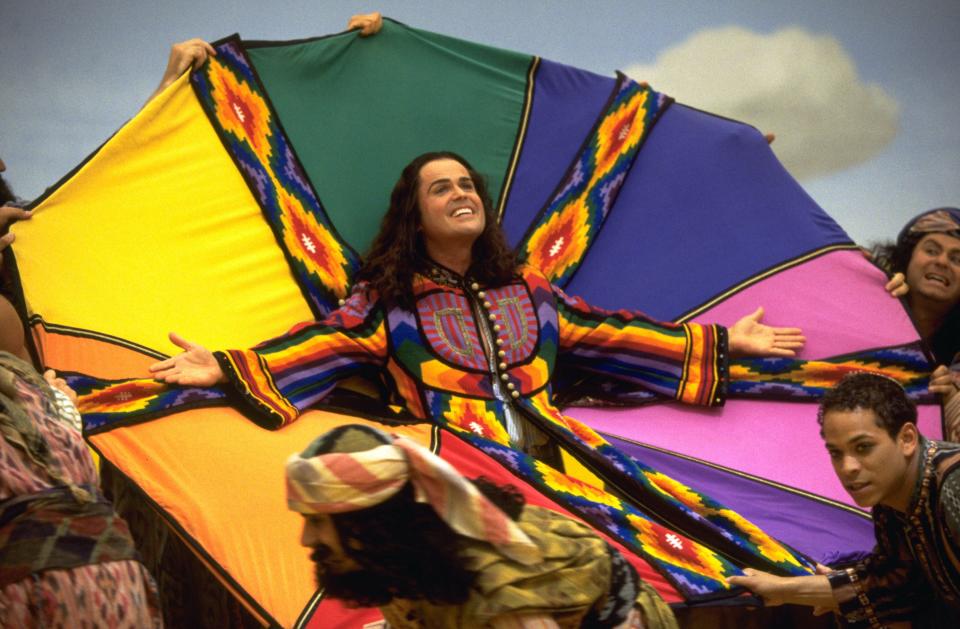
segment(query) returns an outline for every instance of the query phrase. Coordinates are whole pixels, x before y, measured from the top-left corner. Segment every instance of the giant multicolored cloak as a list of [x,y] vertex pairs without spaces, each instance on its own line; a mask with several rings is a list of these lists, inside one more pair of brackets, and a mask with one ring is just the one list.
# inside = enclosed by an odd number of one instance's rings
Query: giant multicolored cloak
[[[730,323],[763,304],[769,324],[803,326],[809,342],[799,359],[734,362],[728,403],[721,409],[701,410],[612,385],[601,374],[564,374],[571,414],[606,434],[618,450],[652,469],[649,487],[702,517],[743,521],[740,532],[762,529],[785,544],[786,557],[802,565],[871,547],[871,525],[835,482],[817,433],[814,398],[850,369],[879,370],[898,378],[921,402],[922,430],[931,437],[940,435],[938,408],[922,396],[929,365],[908,316],[882,289],[883,278],[779,164],[756,129],[683,106],[626,76],[606,77],[530,56],[457,40],[387,21],[382,33],[364,40],[351,33],[294,42],[245,42],[235,36],[216,43],[218,54],[200,71],[181,77],[37,202],[35,219],[16,226],[15,265],[37,356],[47,365],[70,374],[82,397],[86,434],[93,447],[142,489],[173,528],[247,607],[267,624],[329,626],[364,616],[346,612],[314,591],[307,552],[297,546],[299,517],[283,506],[283,460],[328,427],[356,418],[342,409],[313,410],[279,431],[267,431],[244,418],[221,389],[173,389],[145,380],[147,365],[176,350],[165,338],[170,328],[209,347],[244,347],[332,310],[347,293],[362,252],[374,234],[396,174],[415,154],[442,148],[462,153],[488,178],[505,230],[527,259],[568,291],[602,307],[640,309],[665,320]],[[670,603],[708,602],[729,595],[721,581],[745,562],[711,549],[710,541],[673,533],[650,514],[646,544],[602,528]],[[537,477],[494,447],[482,452],[455,435],[421,424],[393,428],[432,446],[466,473],[517,483],[529,500],[597,522],[588,512],[603,503],[601,480],[567,457],[569,476]],[[761,544],[752,551],[766,561],[779,552]]]

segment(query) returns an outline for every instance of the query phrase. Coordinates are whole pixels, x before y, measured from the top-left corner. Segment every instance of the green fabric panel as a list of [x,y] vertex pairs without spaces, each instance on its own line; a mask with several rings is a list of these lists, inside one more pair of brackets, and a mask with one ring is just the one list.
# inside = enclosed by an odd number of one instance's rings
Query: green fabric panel
[[386,20],[382,31],[373,37],[361,38],[355,33],[344,33],[312,41],[271,44],[250,44],[247,51],[290,139],[334,225],[349,244],[361,252],[366,251],[389,201],[389,193],[404,165],[421,152],[450,149],[463,155],[487,178],[495,204],[508,167],[522,115],[527,74],[532,57],[414,29]]

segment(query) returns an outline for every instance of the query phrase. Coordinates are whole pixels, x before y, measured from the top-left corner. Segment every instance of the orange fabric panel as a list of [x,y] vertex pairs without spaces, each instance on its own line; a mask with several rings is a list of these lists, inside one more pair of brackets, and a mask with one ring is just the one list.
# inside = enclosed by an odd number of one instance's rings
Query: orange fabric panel
[[[291,626],[315,593],[313,570],[308,550],[299,545],[302,517],[286,508],[283,464],[291,453],[302,451],[315,437],[342,423],[369,423],[359,419],[322,411],[308,411],[298,421],[278,431],[264,431],[231,408],[207,408],[182,413],[93,436],[91,442],[175,521],[185,538],[196,540],[222,572],[253,598],[283,626]],[[429,447],[430,425],[391,429]]]

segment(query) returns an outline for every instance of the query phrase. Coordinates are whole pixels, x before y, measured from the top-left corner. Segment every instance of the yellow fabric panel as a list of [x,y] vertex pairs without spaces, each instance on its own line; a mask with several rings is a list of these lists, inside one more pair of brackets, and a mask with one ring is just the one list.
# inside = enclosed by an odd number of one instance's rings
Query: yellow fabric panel
[[291,627],[315,591],[314,573],[308,550],[299,545],[303,517],[286,509],[284,463],[290,454],[301,451],[316,437],[339,424],[350,423],[370,424],[408,437],[425,446],[430,446],[431,425],[388,427],[324,411],[307,411],[298,421],[278,431],[265,431],[230,408],[210,408],[184,412],[135,426],[116,429],[89,439],[98,449],[172,517],[187,536],[199,542],[213,560],[282,625]]
[[179,352],[165,337],[170,330],[212,348],[245,347],[282,332],[295,323],[312,317],[258,205],[207,119],[185,74],[120,129],[96,154],[36,208],[34,219],[17,224],[15,252],[29,309],[51,323],[100,332],[167,353]]
[[591,485],[598,488],[603,488],[606,486],[603,480],[594,474],[577,459],[572,456],[565,450],[560,448],[561,458],[564,468],[566,474]]

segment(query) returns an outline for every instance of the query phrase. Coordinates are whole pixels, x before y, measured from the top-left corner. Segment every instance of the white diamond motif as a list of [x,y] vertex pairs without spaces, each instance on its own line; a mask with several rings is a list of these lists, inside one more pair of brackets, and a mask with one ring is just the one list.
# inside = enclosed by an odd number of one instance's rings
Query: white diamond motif
[[312,254],[314,254],[317,252],[317,248],[313,240],[306,234],[301,234],[301,241],[306,249]]
[[672,533],[665,534],[665,540],[669,545],[678,550],[683,550],[683,541],[676,535]]

